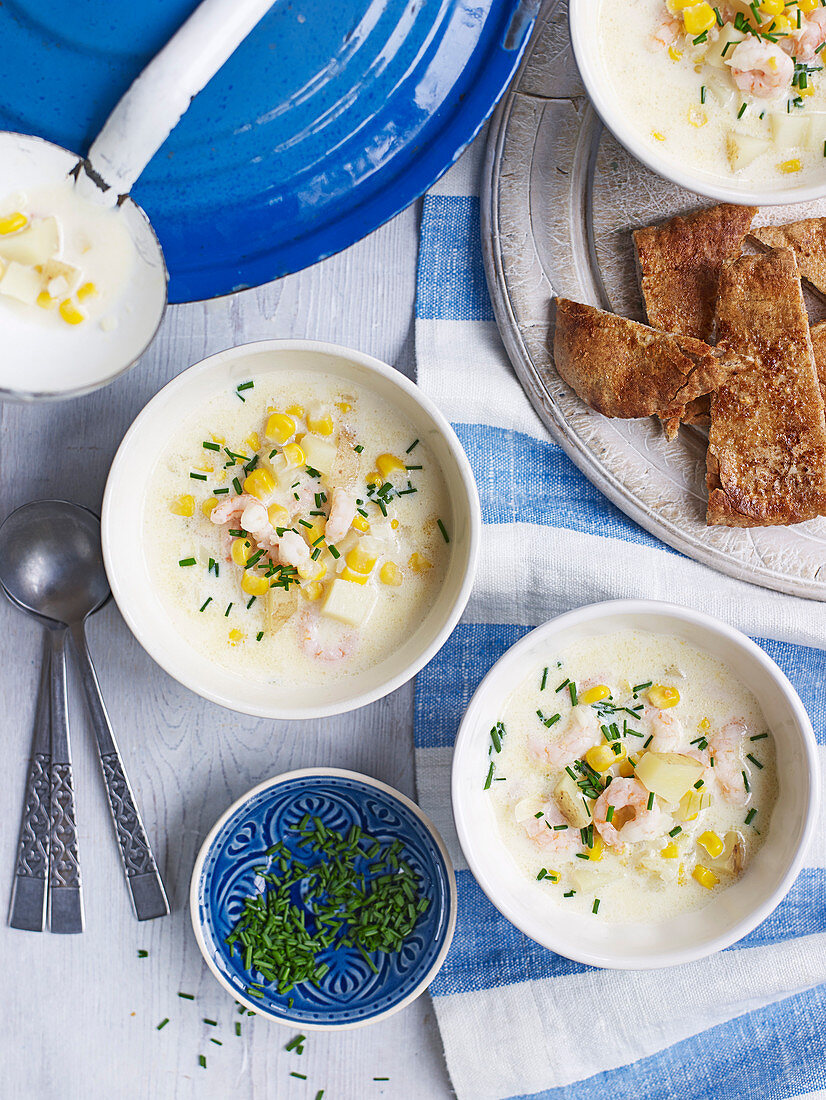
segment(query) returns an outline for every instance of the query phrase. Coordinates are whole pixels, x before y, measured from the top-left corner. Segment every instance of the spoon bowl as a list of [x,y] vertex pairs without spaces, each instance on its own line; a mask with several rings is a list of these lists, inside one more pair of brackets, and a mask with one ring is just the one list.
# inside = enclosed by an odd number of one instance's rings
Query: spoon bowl
[[91,511],[67,501],[46,500],[27,503],[11,513],[0,527],[0,581],[11,601],[21,609],[54,622],[70,625],[81,622],[105,603],[111,594],[102,561],[99,520]]

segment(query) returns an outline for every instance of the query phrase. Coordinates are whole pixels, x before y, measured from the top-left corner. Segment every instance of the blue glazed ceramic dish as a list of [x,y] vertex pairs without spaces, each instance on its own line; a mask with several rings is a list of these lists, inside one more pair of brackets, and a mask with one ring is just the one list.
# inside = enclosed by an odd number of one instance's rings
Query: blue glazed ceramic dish
[[[289,0],[279,0],[197,98],[134,187],[133,198],[145,210],[161,242],[170,275],[170,302],[204,299],[261,283],[300,269],[355,242],[407,206],[439,177],[476,133],[515,72],[540,0]],[[0,101],[0,129],[35,134],[79,154],[84,154],[122,93],[196,6],[197,0],[138,0],[134,3],[85,0],[80,18],[75,0],[18,0],[0,7],[4,81]]]
[[[266,1017],[306,1029],[348,1029],[372,1023],[401,1009],[425,989],[441,966],[452,939],[456,913],[456,890],[453,870],[442,840],[417,806],[399,792],[365,775],[334,769],[309,769],[288,773],[261,784],[235,803],[218,821],[204,842],[195,864],[190,895],[192,921],[199,947],[215,977],[236,1000]],[[399,857],[407,861],[420,880],[420,893],[431,901],[399,953],[371,955],[378,972],[373,971],[355,948],[331,948],[320,959],[331,967],[317,987],[303,982],[284,995],[265,981],[260,999],[246,993],[252,979],[236,950],[232,955],[225,941],[241,915],[245,898],[259,893],[264,883],[254,869],[266,863],[266,850],[280,840],[297,849],[300,838],[293,830],[306,814],[319,817],[328,829],[345,834],[353,824],[385,844],[397,840],[403,845]]]

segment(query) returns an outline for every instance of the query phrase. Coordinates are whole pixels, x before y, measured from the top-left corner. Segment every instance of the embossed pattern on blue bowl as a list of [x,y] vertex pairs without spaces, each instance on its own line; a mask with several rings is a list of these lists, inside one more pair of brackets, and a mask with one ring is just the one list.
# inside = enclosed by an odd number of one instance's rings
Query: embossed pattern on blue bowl
[[[455,886],[452,872],[424,820],[387,790],[346,774],[299,774],[260,790],[240,805],[222,825],[206,853],[197,886],[197,915],[209,959],[240,999],[254,1005],[257,1011],[279,1020],[320,1027],[354,1026],[387,1014],[414,995],[436,965],[452,932]],[[263,982],[264,998],[251,998],[246,992],[251,980],[237,951],[231,955],[225,940],[241,915],[245,898],[260,892],[265,883],[255,869],[267,863],[265,851],[279,840],[298,853],[301,837],[292,830],[307,813],[320,819],[328,829],[344,834],[354,824],[384,844],[397,840],[404,846],[398,857],[407,861],[419,878],[421,894],[431,901],[399,953],[375,953],[371,956],[379,971],[375,974],[355,948],[330,949],[321,956],[330,968],[317,987],[304,982],[282,996],[273,983]],[[253,971],[253,979],[260,982],[261,976]]]

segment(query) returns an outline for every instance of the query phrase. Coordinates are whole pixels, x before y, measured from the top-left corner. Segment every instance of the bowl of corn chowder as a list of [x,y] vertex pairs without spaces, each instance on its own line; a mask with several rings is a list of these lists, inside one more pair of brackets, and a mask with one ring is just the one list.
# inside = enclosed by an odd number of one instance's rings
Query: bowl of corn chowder
[[811,200],[826,194],[826,82],[822,78],[826,17],[818,0],[799,0],[790,4],[769,0],[749,5],[740,0],[692,3],[676,0],[571,0],[569,11],[572,46],[582,78],[596,112],[618,140],[651,170],[683,187],[718,200],[765,205]]
[[471,701],[458,734],[453,763],[452,798],[459,839],[471,870],[494,905],[527,935],[560,954],[588,964],[616,968],[664,967],[700,958],[735,943],[769,915],[789,890],[800,868],[815,823],[819,793],[818,755],[810,721],[792,685],[760,647],[731,627],[702,613],[651,601],[616,601],[578,609],[540,626],[511,648],[489,672]]
[[355,708],[383,696],[413,676],[447,639],[467,601],[475,570],[481,521],[476,489],[467,459],[449,424],[414,384],[390,367],[358,352],[310,341],[269,341],[230,349],[197,364],[169,383],[138,416],[119,448],[107,483],[102,516],[104,556],[115,599],[133,633],[158,663],[192,690],[227,707],[264,717],[318,717]]

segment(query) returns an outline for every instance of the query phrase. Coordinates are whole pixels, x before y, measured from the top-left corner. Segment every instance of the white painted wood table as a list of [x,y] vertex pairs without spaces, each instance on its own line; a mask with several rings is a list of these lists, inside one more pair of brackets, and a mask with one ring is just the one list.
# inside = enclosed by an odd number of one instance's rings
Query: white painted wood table
[[[295,1031],[260,1019],[242,1016],[202,963],[188,919],[188,887],[195,855],[209,828],[228,805],[259,781],[292,768],[330,764],[367,772],[413,795],[412,684],[353,714],[318,722],[271,722],[234,714],[199,698],[166,675],[137,644],[111,601],[90,623],[90,642],[116,734],[170,893],[172,916],[141,925],[133,918],[77,681],[70,682],[76,796],[87,921],[85,934],[68,937],[0,929],[0,1100],[160,1100],[195,1097],[312,1100],[324,1088],[324,1100],[437,1100],[451,1095],[434,1014],[426,996],[382,1024],[339,1035],[310,1033],[302,1057],[283,1049]],[[413,373],[413,309],[419,208],[418,204],[341,255],[267,286],[210,302],[171,307],[152,349],[128,375],[96,394],[58,404],[0,405],[0,516],[30,499],[63,496],[99,511],[107,471],[120,440],[135,415],[159,388],[188,365],[227,346],[263,338],[309,337],[350,345]],[[0,601],[0,697],[3,763],[0,790],[0,903],[8,902],[41,651],[40,627]],[[194,994],[194,1002],[178,998],[178,991]]]

